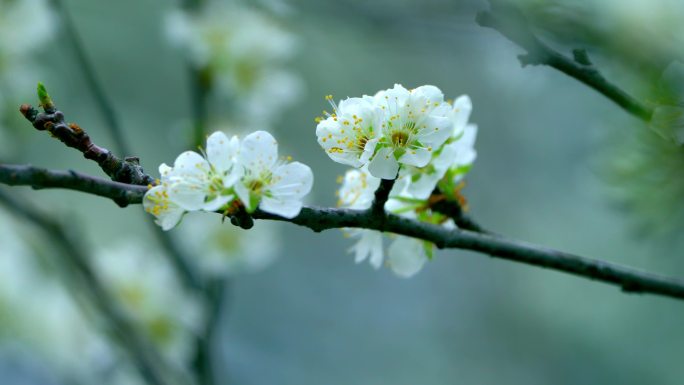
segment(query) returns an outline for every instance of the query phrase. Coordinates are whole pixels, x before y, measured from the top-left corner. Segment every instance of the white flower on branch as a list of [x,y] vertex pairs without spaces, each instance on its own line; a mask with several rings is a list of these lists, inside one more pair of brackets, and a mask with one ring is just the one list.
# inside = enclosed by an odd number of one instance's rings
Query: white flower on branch
[[[381,91],[372,97],[349,98],[340,102],[338,107],[332,100],[332,96],[326,96],[333,108],[333,113],[323,112],[328,116],[324,119],[319,117],[316,133],[320,144],[332,160],[357,168],[366,165],[373,176],[385,179],[395,179],[401,165],[423,170],[418,174],[435,174],[423,181],[423,185],[427,186],[442,178],[448,167],[444,165],[439,170],[425,169],[438,155],[447,141],[454,142],[463,134],[472,107],[468,96],[462,96],[452,105],[444,100],[444,95],[437,87],[426,85],[409,91],[398,83],[393,88]],[[448,155],[452,155],[452,150],[447,150]]]
[[338,107],[329,94],[326,98],[332,106],[334,113],[328,115],[327,120],[320,119],[316,131],[318,142],[326,151],[329,157],[336,162],[358,168],[368,163],[375,152],[376,146],[380,138],[379,131],[383,121],[383,111],[373,103],[372,98],[349,98],[340,102]]
[[397,174],[400,164],[423,167],[428,164],[432,156],[432,152],[436,150],[449,138],[453,131],[452,108],[444,99],[442,92],[434,86],[422,86],[409,91],[397,83],[394,88],[382,91],[375,95],[375,103],[385,111],[385,118],[381,128],[382,135],[377,153],[369,164],[369,170],[374,176],[386,179],[394,179]]
[[152,187],[145,195],[143,201],[143,207],[145,211],[155,216],[155,223],[160,226],[164,230],[169,230],[177,225],[181,220],[186,211],[174,202],[170,200],[168,193],[168,176],[172,168],[163,163],[159,168],[162,180],[160,185]]
[[289,219],[298,215],[303,205],[302,198],[310,192],[313,184],[313,173],[309,167],[299,162],[285,163],[278,160],[278,144],[270,133],[263,131],[257,131],[247,136],[243,141],[240,147],[238,161],[243,170],[243,176],[235,186],[235,191],[248,212],[252,212],[258,207],[267,212],[279,215]]
[[410,180],[407,191],[416,198],[427,199],[433,191],[439,181],[451,170],[449,179],[454,183],[459,182],[475,160],[476,154],[474,148],[477,130],[477,126],[467,123],[472,107],[470,99],[464,95],[455,100],[452,112],[452,117],[454,125],[454,131],[451,137],[447,139],[444,145],[437,150],[433,152],[431,162],[424,167],[417,167],[407,166],[403,167],[400,173],[400,178],[406,178]]
[[166,231],[177,225],[186,211],[206,211],[229,210],[242,206],[249,214],[258,208],[290,219],[299,214],[303,205],[302,199],[310,192],[313,184],[313,173],[309,167],[299,162],[288,162],[278,159],[278,143],[272,135],[264,131],[257,131],[248,135],[241,141],[235,136],[229,139],[223,132],[214,132],[207,140],[207,148],[204,156],[191,151],[185,152],[178,156],[172,168],[162,163],[159,170],[161,175],[160,184],[151,188],[145,195],[143,202],[145,210],[156,217],[156,223]]
[[[386,265],[398,276],[408,278],[417,273],[428,259],[433,247],[431,243],[408,237],[393,234],[393,240],[388,250]],[[380,184],[380,179],[372,176],[365,168],[348,170],[342,180],[342,184],[337,193],[338,197],[338,205],[342,207],[361,210],[370,208],[374,199],[374,193]],[[378,231],[365,229],[344,229],[345,233],[349,236],[358,240],[349,250],[354,254],[356,263],[360,263],[368,259],[372,267],[379,269],[383,264],[384,257],[383,233]],[[416,218],[413,202],[406,201],[421,201],[414,198],[408,199],[406,193],[401,196],[396,196],[402,189],[396,189],[390,194],[390,198],[385,206],[385,210],[401,215]]]
[[229,139],[223,132],[214,132],[207,140],[207,147],[205,157],[191,151],[187,151],[179,155],[175,161],[173,167],[165,177],[168,184],[167,192],[171,201],[185,210],[190,211],[204,210],[209,211],[214,211],[224,206],[234,198],[232,187],[241,176],[242,168],[235,166],[240,143],[236,135]]

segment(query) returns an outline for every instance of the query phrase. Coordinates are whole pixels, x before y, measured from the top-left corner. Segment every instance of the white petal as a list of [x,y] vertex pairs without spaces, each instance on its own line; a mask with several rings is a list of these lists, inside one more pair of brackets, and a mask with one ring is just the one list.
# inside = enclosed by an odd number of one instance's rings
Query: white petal
[[421,128],[416,137],[423,145],[430,146],[435,150],[443,144],[453,133],[454,127],[451,119],[447,117],[430,116],[421,123]]
[[220,173],[224,173],[230,170],[234,165],[239,147],[239,139],[235,136],[229,139],[223,132],[218,131],[211,134],[207,140],[207,158],[210,164]]
[[311,191],[313,183],[313,174],[311,169],[306,165],[299,162],[293,162],[277,167],[273,172],[273,178],[274,182],[268,189],[274,199],[300,199]]
[[429,174],[427,173],[422,173],[417,180],[409,184],[407,190],[413,196],[418,199],[427,199],[431,194],[434,190],[439,180],[445,175],[446,169],[445,169],[440,173],[434,172]]
[[250,190],[240,181],[234,185],[234,189],[236,193],[240,200],[246,208],[248,212],[252,211],[257,207],[251,207],[250,205],[251,201],[250,196]]
[[418,148],[413,150],[409,149],[398,159],[399,163],[410,165],[417,167],[422,167],[426,166],[429,162],[432,156],[432,152],[424,148]]
[[232,195],[226,195],[224,196],[219,196],[215,198],[210,201],[204,203],[202,210],[212,212],[217,210],[224,206],[235,197]]
[[209,163],[200,155],[191,151],[187,151],[180,154],[175,160],[172,173],[174,176],[193,177],[201,177],[207,174],[210,169]]
[[355,253],[355,262],[360,263],[370,257],[369,262],[376,269],[381,267],[383,259],[383,250],[382,233],[374,230],[357,230],[356,234],[359,234],[359,239],[349,250]]
[[375,149],[379,141],[379,138],[375,138],[367,141],[365,147],[364,145],[364,150],[360,158],[359,157],[359,162],[362,166],[363,165],[367,164],[370,159],[373,155],[375,151]]
[[250,134],[244,138],[241,144],[238,158],[240,163],[249,170],[270,170],[277,161],[278,151],[278,144],[274,137],[269,133],[265,131],[257,131]]
[[181,219],[185,211],[167,199],[166,194],[166,187],[160,185],[154,187],[146,192],[143,201],[143,206],[145,211],[155,216],[155,223],[162,227],[163,230],[168,230],[176,226]]
[[394,149],[386,147],[379,150],[369,164],[368,169],[371,174],[372,175],[378,178],[387,179],[395,179],[399,169],[399,165],[393,154]]
[[421,270],[427,259],[422,241],[412,238],[401,236],[397,236],[388,249],[388,262],[390,267],[395,274],[404,278],[408,278],[414,275]]
[[164,180],[165,177],[170,174],[173,169],[169,166],[164,163],[163,163],[159,166],[158,170],[162,180]]
[[203,209],[205,205],[206,192],[200,186],[193,184],[180,182],[178,183],[174,183],[169,186],[167,190],[169,196],[169,200],[187,211],[194,211]]
[[412,92],[416,94],[420,95],[424,97],[432,104],[437,103],[441,104],[444,100],[444,96],[442,92],[438,87],[430,85],[425,85],[416,88]]
[[363,164],[359,158],[359,153],[348,150],[347,143],[356,141],[355,132],[351,129],[344,127],[339,118],[336,120],[332,117],[320,122],[317,126],[316,131],[318,142],[332,160],[336,162],[354,167],[359,167]]
[[411,96],[409,91],[400,84],[396,84],[393,88],[381,91],[378,92],[375,96],[375,103],[380,106],[384,106],[389,110],[395,111],[397,106],[403,106],[409,98]]
[[186,211],[180,208],[173,208],[175,209],[170,209],[163,212],[156,218],[155,223],[161,227],[165,232],[175,227],[181,220]]
[[279,215],[285,218],[293,218],[297,216],[300,212],[303,205],[302,200],[278,200],[267,197],[264,196],[259,206],[261,210],[274,214]]
[[472,103],[470,99],[467,95],[462,95],[455,100],[453,104],[453,119],[455,130],[458,133],[464,128],[468,121],[472,110]]

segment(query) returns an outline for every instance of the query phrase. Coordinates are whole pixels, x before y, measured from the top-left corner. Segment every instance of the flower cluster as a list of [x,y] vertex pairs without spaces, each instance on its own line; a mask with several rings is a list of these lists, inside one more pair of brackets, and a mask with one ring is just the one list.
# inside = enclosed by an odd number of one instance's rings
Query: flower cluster
[[310,167],[298,162],[287,162],[278,159],[278,144],[270,133],[263,131],[255,131],[240,141],[236,135],[229,139],[223,132],[216,132],[208,137],[206,151],[203,155],[190,151],[184,152],[177,157],[172,168],[163,163],[159,169],[161,176],[161,182],[146,193],[143,203],[145,210],[156,217],[156,223],[166,230],[175,227],[187,211],[212,211],[223,210],[229,213],[233,210],[242,209],[251,214],[258,208],[264,211],[288,218],[292,218],[299,214],[302,207],[302,198],[310,192],[313,182],[313,175]]
[[[442,92],[434,86],[422,86],[409,91],[399,84],[391,89],[380,91],[374,96],[351,98],[335,103],[330,95],[326,97],[332,105],[333,112],[318,120],[317,132],[318,141],[330,158],[337,162],[354,167],[345,174],[338,192],[338,206],[355,209],[368,209],[381,179],[397,179],[384,210],[422,221],[453,228],[455,223],[445,215],[432,210],[430,199],[438,187],[440,199],[447,199],[459,204],[462,180],[476,158],[474,147],[477,126],[467,123],[472,107],[469,97],[463,95],[451,103],[445,101]],[[408,277],[418,272],[432,255],[434,245],[429,242],[396,235],[388,250],[387,265],[399,276]],[[358,263],[368,258],[373,267],[380,268],[384,258],[382,233],[371,230],[347,229],[348,234],[359,239],[352,249]]]

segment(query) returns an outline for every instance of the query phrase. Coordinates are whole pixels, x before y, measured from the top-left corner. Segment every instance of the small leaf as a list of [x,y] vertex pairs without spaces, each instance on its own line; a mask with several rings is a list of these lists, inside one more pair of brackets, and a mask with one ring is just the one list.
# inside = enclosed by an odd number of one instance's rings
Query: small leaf
[[40,104],[45,110],[54,109],[54,105],[46,89],[46,88],[42,82],[38,82],[37,87],[37,95],[40,102]]

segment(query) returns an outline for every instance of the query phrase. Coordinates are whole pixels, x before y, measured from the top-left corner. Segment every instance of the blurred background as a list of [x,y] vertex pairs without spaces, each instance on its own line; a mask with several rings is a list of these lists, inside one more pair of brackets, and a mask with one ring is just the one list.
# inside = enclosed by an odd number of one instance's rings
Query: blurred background
[[[316,179],[308,204],[334,206],[338,177],[346,168],[331,161],[316,143],[314,118],[327,107],[324,95],[338,99],[374,93],[400,82],[408,88],[433,83],[450,98],[468,94],[474,105],[471,121],[479,126],[478,158],[466,181],[470,214],[488,229],[512,238],[673,276],[684,276],[684,151],[661,130],[632,117],[598,92],[546,66],[521,67],[516,56],[525,52],[493,30],[475,24],[475,14],[490,7],[485,0],[262,0],[187,4],[170,0],[0,0],[0,162],[73,170],[101,176],[99,168],[47,135],[33,130],[16,110],[21,103],[36,103],[35,83],[42,80],[69,121],[78,122],[96,142],[120,155],[138,155],[147,172],[193,146],[197,111],[193,108],[198,83],[207,107],[203,127],[235,134],[266,128],[278,139],[281,153],[312,166]],[[191,215],[168,234],[202,274],[225,289],[213,340],[215,384],[682,384],[684,356],[683,305],[672,299],[622,294],[617,287],[458,250],[441,251],[416,277],[400,280],[387,270],[356,265],[347,250],[352,244],[337,230],[316,233],[284,223],[257,223],[255,230],[243,231],[221,222],[219,216]],[[102,333],[102,318],[64,271],[64,257],[44,231],[0,209],[0,384],[143,384],[127,352]],[[181,377],[192,371],[208,315],[206,301],[177,279],[151,221],[139,205],[121,209],[110,201],[76,192],[0,186],[1,190],[29,202],[76,232],[101,280]],[[605,76],[651,107],[680,107],[684,3],[676,0],[516,0],[536,34],[563,53],[583,47]],[[68,35],[68,24],[75,30],[122,126],[131,153],[120,154]]]

